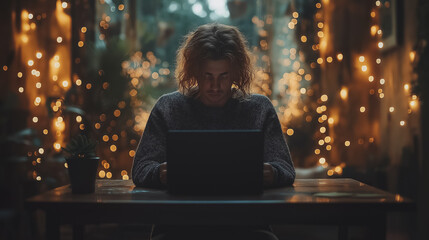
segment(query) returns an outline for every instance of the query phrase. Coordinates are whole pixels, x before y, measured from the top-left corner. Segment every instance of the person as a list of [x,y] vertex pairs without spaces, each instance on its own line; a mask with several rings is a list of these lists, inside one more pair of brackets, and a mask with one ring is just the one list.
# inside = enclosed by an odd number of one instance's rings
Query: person
[[[166,137],[168,130],[203,129],[211,130],[224,129],[262,129],[264,136],[264,163],[263,174],[265,187],[278,187],[292,185],[295,178],[295,171],[288,147],[286,142],[275,110],[270,100],[266,96],[255,94],[250,94],[250,85],[253,78],[253,68],[246,40],[236,27],[214,23],[199,26],[195,31],[188,34],[177,53],[177,64],[175,72],[179,87],[178,91],[161,96],[153,107],[136,152],[132,169],[132,178],[135,185],[139,187],[165,188],[167,184]],[[188,240],[191,235],[195,236],[204,232],[211,236],[218,234],[224,234],[221,238],[226,239],[225,231],[232,236],[236,233],[249,239],[256,236],[261,239],[276,239],[269,227],[229,228],[214,228],[206,227],[182,228],[171,226],[156,226],[152,233],[153,239],[171,239],[167,237],[185,235]],[[188,151],[192,151],[191,145]]]

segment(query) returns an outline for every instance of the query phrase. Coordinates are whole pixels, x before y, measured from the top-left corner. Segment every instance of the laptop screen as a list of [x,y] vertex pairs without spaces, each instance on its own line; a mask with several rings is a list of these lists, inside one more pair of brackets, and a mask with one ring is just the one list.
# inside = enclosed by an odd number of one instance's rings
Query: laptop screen
[[263,181],[263,162],[264,140],[262,131],[258,130],[169,130],[167,138],[167,178],[169,192],[173,194],[208,194],[212,195],[235,194],[257,194],[262,193]]

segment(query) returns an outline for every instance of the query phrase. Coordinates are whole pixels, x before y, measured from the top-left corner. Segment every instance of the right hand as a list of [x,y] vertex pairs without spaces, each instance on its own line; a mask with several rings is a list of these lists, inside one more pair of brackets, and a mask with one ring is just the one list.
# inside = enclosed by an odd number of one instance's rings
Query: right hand
[[161,164],[159,170],[159,175],[161,183],[165,185],[167,184],[167,162],[165,162]]

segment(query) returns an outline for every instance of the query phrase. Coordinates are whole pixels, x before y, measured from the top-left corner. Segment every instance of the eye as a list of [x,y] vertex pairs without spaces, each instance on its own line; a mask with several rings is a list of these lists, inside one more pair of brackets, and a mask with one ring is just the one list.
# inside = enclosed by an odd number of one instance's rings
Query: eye
[[229,78],[229,74],[224,74],[219,77],[224,80],[224,79],[228,79]]
[[212,80],[213,78],[213,76],[209,74],[205,74],[204,76],[205,80]]

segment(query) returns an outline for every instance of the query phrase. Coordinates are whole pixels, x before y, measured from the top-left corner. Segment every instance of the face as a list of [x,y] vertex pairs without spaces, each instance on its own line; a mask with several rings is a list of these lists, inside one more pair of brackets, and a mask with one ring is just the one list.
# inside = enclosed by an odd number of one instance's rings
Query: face
[[232,94],[231,89],[232,83],[229,61],[227,60],[207,60],[203,66],[202,78],[198,79],[199,93],[199,99],[205,106],[219,107],[223,106],[231,97]]

